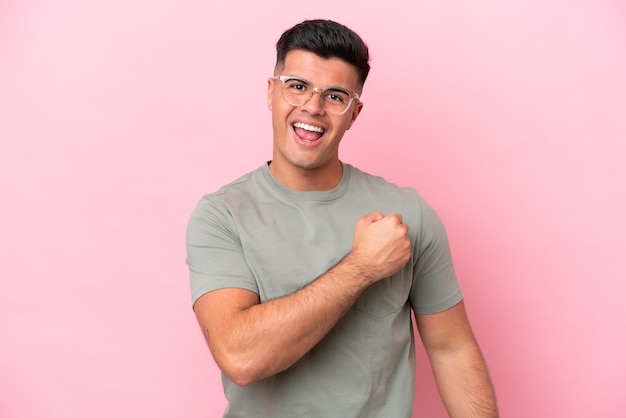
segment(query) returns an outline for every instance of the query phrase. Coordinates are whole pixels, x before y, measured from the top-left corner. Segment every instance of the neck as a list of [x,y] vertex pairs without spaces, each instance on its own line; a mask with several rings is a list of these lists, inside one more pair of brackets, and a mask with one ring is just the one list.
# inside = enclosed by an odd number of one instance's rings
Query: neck
[[302,169],[291,166],[289,170],[285,170],[274,162],[270,162],[269,169],[276,180],[284,186],[297,191],[327,191],[337,187],[341,180],[343,172],[343,167],[340,161],[337,161],[331,165],[314,169]]

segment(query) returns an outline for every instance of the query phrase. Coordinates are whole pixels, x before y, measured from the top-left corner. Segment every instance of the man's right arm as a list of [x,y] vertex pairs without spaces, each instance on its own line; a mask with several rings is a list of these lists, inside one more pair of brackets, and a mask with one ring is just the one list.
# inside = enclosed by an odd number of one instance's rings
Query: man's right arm
[[404,266],[410,257],[411,245],[408,235],[408,228],[397,213],[383,216],[380,212],[373,212],[356,221],[352,251],[339,263],[307,286],[288,296],[262,303],[254,292],[242,289],[228,288],[212,291],[198,298],[193,307],[215,361],[227,377],[240,386],[247,385],[287,369],[318,343],[333,327],[369,286],[377,281],[390,276]]

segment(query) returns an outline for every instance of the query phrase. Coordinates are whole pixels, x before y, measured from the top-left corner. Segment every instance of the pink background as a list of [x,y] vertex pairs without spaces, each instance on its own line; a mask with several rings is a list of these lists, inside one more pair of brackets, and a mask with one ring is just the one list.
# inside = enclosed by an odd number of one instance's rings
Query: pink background
[[[363,94],[364,112],[344,141],[342,159],[401,184],[416,187],[437,208],[447,226],[470,317],[494,378],[503,417],[623,417],[626,410],[626,221],[626,5],[618,0],[398,1],[373,2],[324,0],[297,4],[291,1],[237,2],[117,0],[103,1],[4,0],[0,5],[0,414],[1,418],[218,417],[225,405],[218,373],[191,312],[184,248],[185,223],[199,198],[271,158],[271,125],[266,103],[266,79],[273,71],[275,41],[283,30],[304,18],[331,17],[359,31],[370,46],[373,69]],[[424,355],[420,350],[415,417],[445,417]]]

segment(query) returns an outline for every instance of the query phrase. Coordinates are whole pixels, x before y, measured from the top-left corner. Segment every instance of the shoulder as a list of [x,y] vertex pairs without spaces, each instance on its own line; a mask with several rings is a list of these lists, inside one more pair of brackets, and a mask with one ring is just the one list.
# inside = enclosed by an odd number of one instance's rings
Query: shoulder
[[222,186],[216,191],[203,195],[198,204],[198,208],[227,207],[234,205],[236,206],[238,202],[243,202],[250,201],[250,195],[254,194],[259,192],[259,185],[262,181],[263,176],[262,174],[263,166],[258,168],[243,175],[227,184]]
[[420,194],[416,188],[408,186],[403,186],[387,180],[381,176],[370,174],[350,165],[353,186],[356,193],[361,196],[366,195],[376,202],[376,206],[384,213],[393,212],[397,212],[402,214],[405,221],[408,225],[412,226],[414,231],[420,234],[429,233],[434,230],[438,234],[442,233],[444,228],[441,220],[437,212],[431,204]]
[[254,183],[260,169],[260,168],[245,174],[233,181],[227,184],[222,186],[216,191],[203,195],[197,203],[191,215],[191,223],[198,222],[203,223],[228,222],[231,218],[232,208],[235,208],[243,203],[250,200],[249,196],[255,188]]
[[221,187],[217,191],[205,195],[202,199],[221,199],[225,201],[235,199],[240,195],[249,193],[254,190],[262,175],[263,166],[245,174],[233,181]]
[[351,171],[352,181],[356,189],[360,192],[366,192],[374,194],[378,199],[387,198],[394,202],[403,202],[414,209],[419,209],[423,201],[423,199],[418,191],[413,187],[399,185],[386,179],[382,176],[368,173],[353,166],[347,165]]

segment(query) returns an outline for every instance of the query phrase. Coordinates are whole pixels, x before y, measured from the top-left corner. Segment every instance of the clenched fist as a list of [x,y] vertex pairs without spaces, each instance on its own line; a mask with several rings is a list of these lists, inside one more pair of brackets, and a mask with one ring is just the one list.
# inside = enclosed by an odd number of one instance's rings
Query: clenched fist
[[411,254],[411,243],[408,237],[408,226],[404,224],[402,216],[396,212],[385,216],[380,211],[374,211],[357,220],[355,228],[352,251],[349,256],[352,262],[356,264],[363,273],[372,283],[392,275],[402,268],[409,261]]

